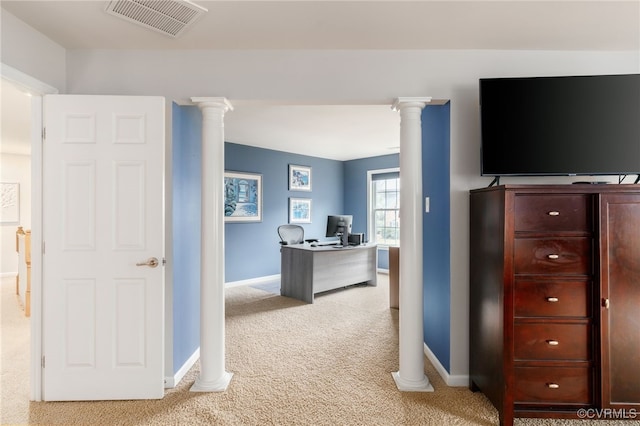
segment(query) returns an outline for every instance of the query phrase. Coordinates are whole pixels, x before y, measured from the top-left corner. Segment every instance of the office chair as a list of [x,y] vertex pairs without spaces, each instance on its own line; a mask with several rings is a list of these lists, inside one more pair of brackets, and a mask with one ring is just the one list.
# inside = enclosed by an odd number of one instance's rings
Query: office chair
[[282,225],[278,227],[277,232],[281,239],[280,244],[282,245],[301,244],[304,240],[304,228],[298,225]]

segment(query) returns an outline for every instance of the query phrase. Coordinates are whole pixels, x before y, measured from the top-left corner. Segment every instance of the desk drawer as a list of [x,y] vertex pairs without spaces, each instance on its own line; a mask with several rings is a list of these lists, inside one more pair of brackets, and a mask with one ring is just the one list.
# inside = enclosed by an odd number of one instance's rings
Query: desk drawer
[[516,274],[571,274],[586,275],[591,274],[592,268],[591,264],[592,252],[591,238],[585,237],[568,237],[566,238],[516,238],[515,243],[514,265]]
[[539,195],[519,195],[515,197],[515,213],[514,218],[516,231],[537,231],[548,232],[567,231],[590,232],[591,216],[590,199],[589,195],[554,195],[543,194]]
[[515,382],[514,399],[516,403],[580,404],[591,404],[593,399],[591,390],[592,386],[592,375],[590,367],[515,367]]
[[541,281],[519,280],[515,285],[514,313],[516,317],[589,317],[591,313],[591,301],[590,294],[591,286],[589,281]]
[[516,360],[590,360],[590,326],[586,324],[576,324],[550,323],[514,323],[514,356]]
[[342,249],[334,248],[328,250],[315,252],[313,258],[312,278],[314,294],[358,283],[368,282],[375,285],[376,281],[376,274],[377,252],[375,247],[363,247],[343,248]]

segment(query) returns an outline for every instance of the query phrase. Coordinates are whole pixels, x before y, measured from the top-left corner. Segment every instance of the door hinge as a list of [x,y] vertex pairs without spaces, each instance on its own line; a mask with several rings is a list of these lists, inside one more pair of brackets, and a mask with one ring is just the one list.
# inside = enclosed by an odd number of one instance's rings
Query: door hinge
[[41,367],[44,368],[45,368],[45,356],[42,356],[41,359]]
[[46,250],[45,247],[46,247],[45,242],[44,240],[42,243],[42,254],[44,255]]
[[43,127],[42,132],[42,136],[43,142],[46,138],[46,127]]

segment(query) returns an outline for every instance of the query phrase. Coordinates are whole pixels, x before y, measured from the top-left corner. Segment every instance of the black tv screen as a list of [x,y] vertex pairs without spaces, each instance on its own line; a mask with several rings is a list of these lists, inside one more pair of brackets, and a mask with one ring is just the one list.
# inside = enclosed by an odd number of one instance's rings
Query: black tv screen
[[482,176],[526,176],[615,175],[640,174],[640,74],[615,75],[480,79],[481,171]]

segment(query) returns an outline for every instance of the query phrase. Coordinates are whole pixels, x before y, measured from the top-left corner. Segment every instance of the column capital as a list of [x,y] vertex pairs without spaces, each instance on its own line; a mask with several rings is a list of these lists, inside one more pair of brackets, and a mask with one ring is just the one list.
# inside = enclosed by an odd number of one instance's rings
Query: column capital
[[225,113],[230,110],[233,111],[233,107],[226,97],[190,97],[191,101],[196,104],[201,108],[210,107],[222,107]]
[[398,111],[404,107],[409,106],[414,106],[424,108],[426,104],[431,103],[432,97],[398,97],[392,105],[392,109]]

